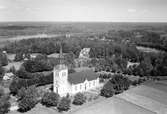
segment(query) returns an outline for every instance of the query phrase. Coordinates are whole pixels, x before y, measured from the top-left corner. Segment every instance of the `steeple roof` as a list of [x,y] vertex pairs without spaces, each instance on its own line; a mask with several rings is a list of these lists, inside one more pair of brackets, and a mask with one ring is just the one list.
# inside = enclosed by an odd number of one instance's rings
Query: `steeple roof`
[[63,57],[62,45],[60,43],[60,45],[59,58],[59,64],[63,64],[64,56]]

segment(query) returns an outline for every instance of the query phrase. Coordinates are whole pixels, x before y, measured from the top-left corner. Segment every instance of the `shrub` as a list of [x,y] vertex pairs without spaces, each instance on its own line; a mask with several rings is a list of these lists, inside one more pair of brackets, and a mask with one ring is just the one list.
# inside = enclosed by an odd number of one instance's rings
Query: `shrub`
[[56,93],[52,92],[49,92],[45,93],[41,101],[42,104],[48,107],[53,106],[57,106],[57,105],[59,102],[59,95]]
[[132,81],[131,80],[131,84],[134,86],[136,86],[138,83],[138,81],[136,80]]
[[91,95],[87,98],[89,103],[90,102],[93,100],[93,96]]
[[12,82],[13,83],[11,83],[9,88],[11,93],[15,95],[17,94],[18,90],[22,88],[23,87],[28,87],[32,85],[40,86],[53,83],[53,73],[51,73],[46,76],[45,76],[41,73],[33,73],[31,77],[35,77],[34,78],[28,79],[14,78]]
[[93,100],[95,100],[99,98],[99,95],[95,95],[93,98]]
[[103,79],[108,79],[112,78],[112,75],[110,74],[100,74],[100,78]]
[[57,107],[59,111],[59,112],[64,111],[68,111],[70,108],[70,104],[71,102],[69,98],[63,97],[58,105],[58,107]]
[[112,97],[114,95],[115,91],[113,87],[113,85],[109,80],[103,87],[101,90],[100,95],[108,98],[108,97]]
[[139,84],[143,83],[145,80],[146,79],[140,78],[138,81]]
[[74,97],[73,104],[77,105],[81,105],[86,102],[86,96],[85,98],[84,94],[80,93],[77,93]]
[[72,73],[77,72],[73,69],[71,67],[68,71],[68,73]]

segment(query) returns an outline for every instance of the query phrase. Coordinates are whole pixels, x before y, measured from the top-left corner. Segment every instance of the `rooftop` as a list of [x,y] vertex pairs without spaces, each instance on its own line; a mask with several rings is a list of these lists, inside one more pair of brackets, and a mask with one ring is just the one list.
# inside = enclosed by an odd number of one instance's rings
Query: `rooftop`
[[66,65],[64,64],[61,64],[57,65],[53,68],[57,70],[68,69]]
[[99,76],[99,75],[92,70],[84,70],[86,71],[77,72],[69,74],[68,79],[71,84],[77,84],[82,83],[87,79],[89,81],[97,79]]

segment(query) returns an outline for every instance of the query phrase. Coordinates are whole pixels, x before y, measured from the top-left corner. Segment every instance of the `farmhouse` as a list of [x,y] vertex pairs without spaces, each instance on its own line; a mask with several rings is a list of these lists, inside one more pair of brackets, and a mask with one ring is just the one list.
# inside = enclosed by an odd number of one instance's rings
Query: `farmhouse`
[[60,64],[54,67],[53,72],[53,77],[54,75],[53,82],[53,88],[54,92],[58,93],[61,96],[66,96],[68,94],[73,95],[79,92],[84,92],[97,87],[99,86],[99,75],[97,74],[92,70],[87,70],[70,74],[68,74],[68,67],[64,64],[63,64],[61,60],[62,56],[61,51],[60,56]]

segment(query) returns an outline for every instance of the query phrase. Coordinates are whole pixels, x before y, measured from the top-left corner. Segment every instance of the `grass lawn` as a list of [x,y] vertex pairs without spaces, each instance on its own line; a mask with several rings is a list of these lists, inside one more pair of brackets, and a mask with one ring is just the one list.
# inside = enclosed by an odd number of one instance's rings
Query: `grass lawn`
[[10,69],[13,65],[16,69],[17,70],[18,70],[22,64],[24,62],[14,62],[10,63],[6,66],[3,67],[6,69]]
[[97,103],[90,106],[84,107],[77,111],[70,114],[154,114],[154,113],[139,106],[133,104],[124,100],[120,99],[116,97],[111,97],[113,98],[109,98]]
[[167,80],[164,80],[160,81],[153,81],[155,82],[152,81],[144,83],[145,86],[146,84],[146,86],[154,88],[162,91],[167,92]]
[[[151,98],[151,99],[159,102],[163,104],[167,105],[167,92],[165,92],[159,89],[155,89],[154,87],[150,87],[145,85],[140,85],[142,86],[139,86],[128,91],[128,93],[132,93],[142,96],[149,98]],[[165,87],[163,88],[167,88],[167,86]]]
[[12,61],[14,61],[15,57],[16,54],[9,54],[11,53],[7,54],[8,59]]
[[17,112],[17,111],[11,112],[8,114],[60,114],[56,109],[52,108],[48,108],[44,106],[40,105],[42,104],[37,104],[36,107],[29,111],[24,113]]

